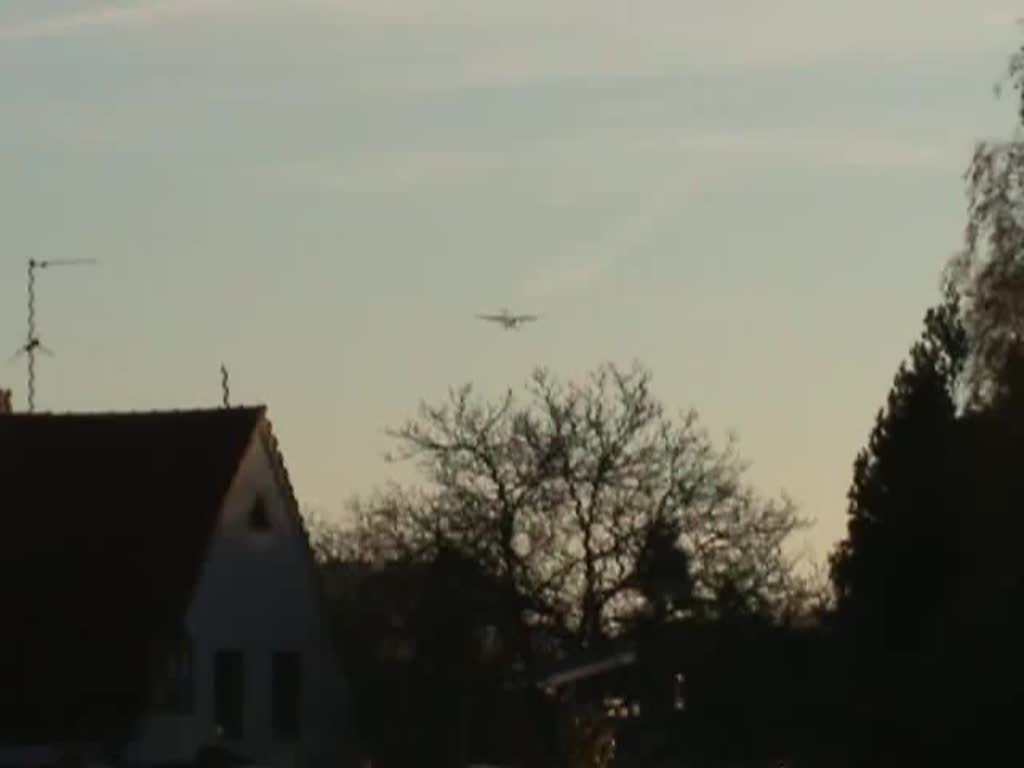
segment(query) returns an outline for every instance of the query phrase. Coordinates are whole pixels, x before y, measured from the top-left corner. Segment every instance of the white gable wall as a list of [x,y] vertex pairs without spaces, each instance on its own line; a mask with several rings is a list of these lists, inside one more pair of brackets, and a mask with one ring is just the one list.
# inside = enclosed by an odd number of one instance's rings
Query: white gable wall
[[[343,768],[352,747],[348,693],[332,645],[308,544],[291,510],[289,492],[278,485],[272,460],[261,434],[257,433],[247,450],[231,488],[186,621],[193,643],[194,704],[191,715],[149,717],[131,754],[148,761],[191,759],[198,747],[214,739],[214,654],[219,650],[241,650],[244,658],[244,730],[242,740],[223,742],[263,764]],[[301,661],[300,735],[294,741],[275,734],[271,721],[271,661],[274,651],[298,651]],[[249,527],[249,513],[256,499],[263,497],[271,528],[260,532]]]

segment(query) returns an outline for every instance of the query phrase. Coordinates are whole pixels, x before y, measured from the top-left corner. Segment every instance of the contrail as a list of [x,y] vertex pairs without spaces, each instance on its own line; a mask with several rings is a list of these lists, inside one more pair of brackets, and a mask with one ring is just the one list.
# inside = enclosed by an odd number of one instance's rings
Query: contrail
[[235,0],[164,0],[160,2],[145,1],[130,5],[119,5],[105,4],[73,12],[26,20],[0,27],[0,42],[30,41],[68,36],[94,29],[110,28],[124,25],[152,23],[161,19],[201,12],[213,7],[231,4]]

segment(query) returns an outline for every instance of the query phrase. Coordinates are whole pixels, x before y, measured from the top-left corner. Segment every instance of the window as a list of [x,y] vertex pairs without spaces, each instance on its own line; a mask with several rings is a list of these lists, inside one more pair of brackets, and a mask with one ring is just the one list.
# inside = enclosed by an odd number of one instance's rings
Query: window
[[281,735],[287,737],[296,737],[299,731],[301,692],[301,667],[299,654],[292,652],[274,652],[272,660],[272,723],[275,730]]
[[214,656],[214,709],[215,723],[226,738],[240,738],[243,730],[244,704],[244,669],[242,652],[237,650],[219,650]]
[[254,530],[261,531],[265,531],[270,529],[270,522],[266,505],[262,498],[258,498],[251,507],[249,514],[249,527]]
[[155,694],[157,709],[167,712],[184,714],[192,711],[194,695],[193,663],[192,642],[187,633],[183,632],[177,644],[163,661],[162,667],[158,671]]

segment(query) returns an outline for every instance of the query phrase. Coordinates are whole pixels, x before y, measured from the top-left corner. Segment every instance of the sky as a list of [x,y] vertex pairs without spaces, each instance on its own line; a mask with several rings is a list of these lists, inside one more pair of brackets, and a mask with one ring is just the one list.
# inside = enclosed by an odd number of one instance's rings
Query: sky
[[[674,412],[694,407],[713,436],[735,430],[753,482],[766,494],[788,493],[816,523],[804,542],[820,558],[842,534],[851,467],[928,306],[937,299],[940,269],[962,240],[965,203],[962,175],[976,140],[1010,135],[1015,105],[992,92],[1020,35],[1017,0],[515,0],[46,0],[5,0],[0,6],[0,343],[13,353],[25,338],[26,260],[94,257],[98,265],[45,271],[38,280],[39,334],[56,355],[38,362],[37,409],[54,411],[135,410],[219,406],[221,363],[230,369],[232,403],[266,403],[302,505],[342,518],[346,500],[413,471],[386,464],[387,430],[467,381],[486,397],[523,384],[537,365],[573,380],[605,362],[647,365],[656,395]],[[544,316],[514,335],[473,318],[503,306]],[[16,407],[25,408],[25,365],[19,360],[0,368],[0,384],[14,387]]]

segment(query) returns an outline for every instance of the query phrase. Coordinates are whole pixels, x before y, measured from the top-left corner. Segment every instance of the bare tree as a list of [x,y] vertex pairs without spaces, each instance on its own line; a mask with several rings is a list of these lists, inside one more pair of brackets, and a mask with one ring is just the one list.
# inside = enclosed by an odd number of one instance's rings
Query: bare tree
[[643,600],[637,586],[637,561],[655,528],[663,538],[667,530],[687,555],[695,598],[709,600],[727,586],[759,609],[780,608],[800,590],[800,580],[785,547],[791,535],[805,524],[790,501],[760,498],[743,480],[744,468],[731,439],[724,449],[716,448],[692,410],[672,421],[650,391],[651,374],[638,364],[626,371],[607,364],[594,371],[583,385],[562,384],[543,368],[529,379],[526,402],[520,403],[511,391],[494,403],[477,398],[469,385],[453,391],[442,405],[422,405],[418,416],[391,432],[400,445],[392,460],[417,460],[428,482],[416,493],[394,486],[358,506],[359,530],[366,547],[386,556],[425,556],[443,544],[467,554],[510,587],[530,624],[545,626],[584,645],[616,630],[619,620]]
[[952,287],[962,295],[964,323],[972,353],[966,373],[967,395],[974,403],[989,401],[997,395],[1000,383],[1006,381],[1009,367],[1020,361],[1024,340],[1024,133],[1024,51],[1023,47],[1011,57],[1006,77],[1020,97],[1020,125],[1011,139],[1004,141],[983,141],[978,143],[965,175],[968,198],[968,217],[963,248],[950,262],[947,275]]

